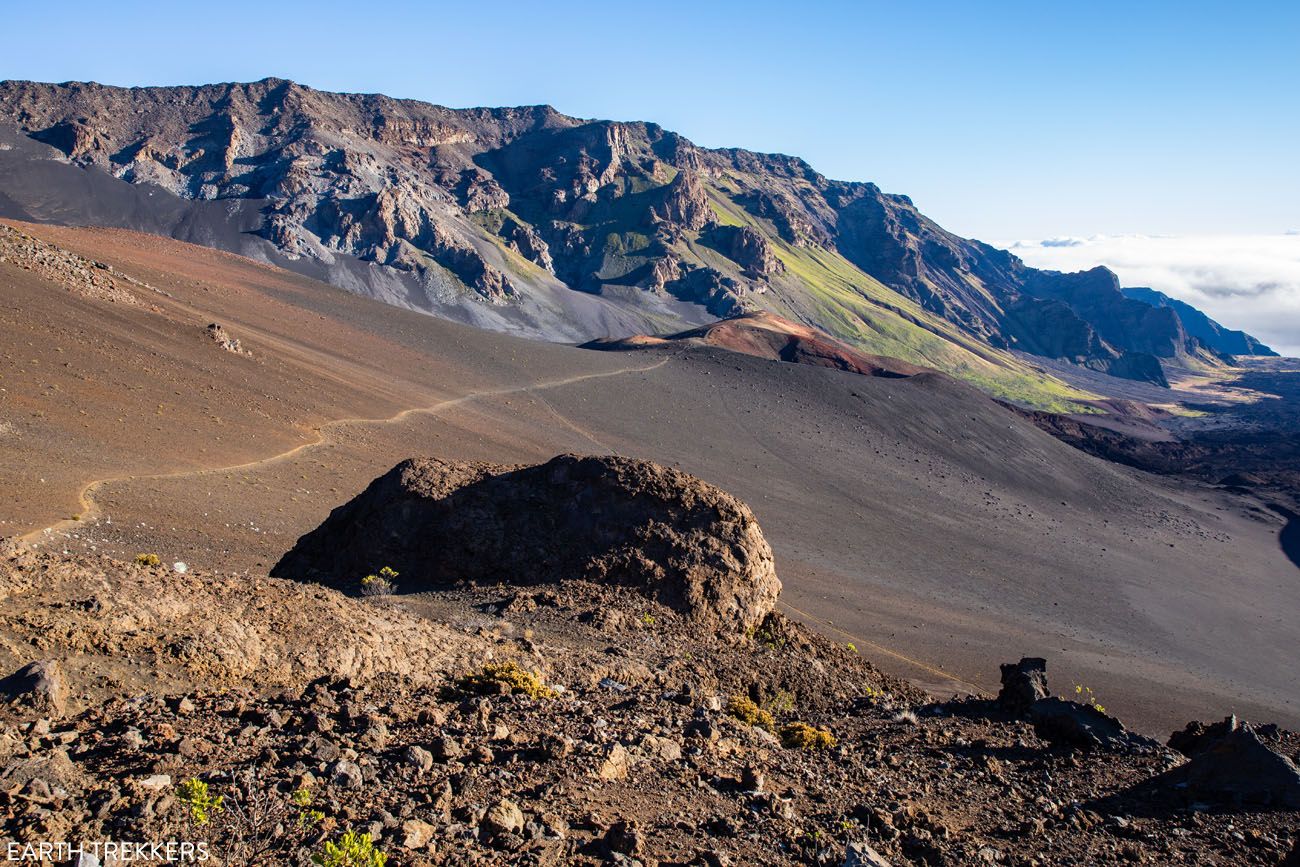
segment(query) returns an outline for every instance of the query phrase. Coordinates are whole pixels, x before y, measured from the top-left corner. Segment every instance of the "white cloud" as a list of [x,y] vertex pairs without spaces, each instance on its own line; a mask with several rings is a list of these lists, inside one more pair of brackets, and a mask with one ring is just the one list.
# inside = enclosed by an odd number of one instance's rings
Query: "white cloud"
[[1245,330],[1285,355],[1300,356],[1300,232],[1293,230],[1278,235],[1226,236],[1095,236],[1083,238],[1066,237],[1001,243],[1031,266],[1068,272],[1104,265],[1116,272],[1124,286],[1148,286],[1198,307],[1226,327]]

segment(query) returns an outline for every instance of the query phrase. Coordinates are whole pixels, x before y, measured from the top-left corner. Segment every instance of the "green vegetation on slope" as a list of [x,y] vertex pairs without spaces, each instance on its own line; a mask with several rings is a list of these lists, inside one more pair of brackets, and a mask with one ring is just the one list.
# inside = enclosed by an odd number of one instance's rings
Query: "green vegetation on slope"
[[[722,191],[711,187],[709,193],[714,212],[724,225],[751,226],[766,236],[787,272],[772,279],[773,290],[756,298],[759,305],[798,321],[811,323],[860,350],[933,367],[969,382],[1000,399],[1057,412],[1082,412],[1090,409],[1080,402],[1097,397],[1036,369],[1005,352],[990,347],[868,275],[838,254],[816,246],[795,246],[781,239],[771,224],[753,216]],[[730,261],[698,244],[687,242],[690,257],[724,271]]]

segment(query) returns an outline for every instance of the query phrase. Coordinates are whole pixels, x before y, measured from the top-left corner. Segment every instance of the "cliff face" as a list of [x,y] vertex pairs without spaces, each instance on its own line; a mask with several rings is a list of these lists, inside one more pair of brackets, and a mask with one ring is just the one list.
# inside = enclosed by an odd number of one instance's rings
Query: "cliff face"
[[1176,313],[1188,334],[1195,338],[1211,351],[1224,355],[1277,356],[1276,352],[1252,336],[1240,330],[1228,329],[1191,305],[1153,289],[1144,287],[1127,287],[1122,290],[1125,296],[1155,307],[1171,309]]
[[[72,168],[95,174],[96,189],[144,188],[150,197],[93,219],[156,231],[260,256],[385,300],[494,327],[560,340],[662,330],[763,309],[811,324],[862,349],[959,372],[995,386],[1039,376],[1005,350],[1020,349],[1158,381],[1156,358],[1175,359],[1199,351],[1174,308],[1125,297],[1108,271],[1066,275],[1031,270],[1009,253],[950,234],[920,213],[907,197],[884,194],[873,184],[832,181],[794,157],[702,148],[653,124],[578,120],[544,107],[454,110],[385,96],[322,93],[287,81],[269,79],[249,84],[120,89],[91,84],[0,83],[0,113],[19,142],[0,163],[0,212],[61,222],[89,222],[85,197],[72,194]],[[51,161],[35,142],[54,148],[64,165],[42,167],[43,176],[62,178],[32,190],[32,161]]]

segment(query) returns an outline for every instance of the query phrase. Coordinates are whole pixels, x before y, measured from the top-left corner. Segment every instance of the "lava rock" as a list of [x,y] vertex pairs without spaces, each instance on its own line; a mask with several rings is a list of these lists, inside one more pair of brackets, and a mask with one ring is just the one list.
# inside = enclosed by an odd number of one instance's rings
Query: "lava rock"
[[776,574],[772,552],[750,508],[726,492],[674,469],[628,458],[561,455],[542,465],[519,467],[426,458],[403,461],[300,540],[272,571],[275,575],[305,580],[365,575],[379,562],[398,570],[401,589],[422,589],[466,581],[493,583],[505,576],[522,583],[554,582],[571,578],[638,587],[649,596],[701,624],[736,634],[756,627],[773,608],[781,586]]
[[1300,811],[1300,768],[1287,757],[1269,748],[1250,725],[1239,724],[1203,746],[1190,761],[1156,778],[1165,786],[1185,787],[1194,794],[1262,804]]
[[1024,716],[1034,703],[1048,697],[1046,670],[1046,659],[1027,657],[1016,663],[1001,664],[1001,689],[997,698],[997,703],[1002,710],[1017,716]]
[[67,689],[61,664],[56,660],[51,659],[29,663],[10,675],[0,680],[0,697],[9,702],[23,705],[40,712],[61,716],[66,709]]

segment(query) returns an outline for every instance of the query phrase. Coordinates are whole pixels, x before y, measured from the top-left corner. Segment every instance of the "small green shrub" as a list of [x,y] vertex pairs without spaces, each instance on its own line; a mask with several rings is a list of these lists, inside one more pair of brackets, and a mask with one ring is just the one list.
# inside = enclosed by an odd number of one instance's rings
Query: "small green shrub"
[[779,635],[766,624],[757,628],[751,628],[747,633],[748,637],[764,648],[771,650],[776,650],[782,648],[785,643],[785,638]]
[[794,709],[795,703],[795,698],[793,694],[787,691],[779,690],[763,703],[763,708],[775,715],[779,715],[788,713]]
[[542,681],[539,673],[526,670],[513,661],[488,663],[479,672],[465,676],[460,680],[458,685],[461,692],[473,694],[498,694],[505,692],[512,694],[522,694],[537,699],[550,699],[556,697],[556,692]]
[[144,566],[155,567],[161,565],[161,559],[157,554],[151,553],[142,553],[136,555],[134,561],[137,565]]
[[849,651],[857,655],[859,652],[855,644],[850,642],[845,645]]
[[388,856],[380,850],[376,849],[373,842],[368,835],[347,830],[337,841],[326,841],[319,852],[312,856],[312,861],[320,867],[385,867]]
[[191,820],[197,825],[206,825],[214,815],[224,811],[222,796],[211,794],[209,784],[194,777],[182,783],[178,788],[177,797],[180,803],[188,810]]
[[1106,708],[1098,702],[1093,690],[1089,687],[1079,684],[1075,684],[1074,690],[1076,701],[1087,705],[1102,713],[1106,713]]
[[771,713],[761,708],[749,698],[741,696],[731,696],[728,701],[727,711],[730,716],[747,725],[754,726],[770,731],[774,730],[775,722]]
[[319,824],[324,818],[324,812],[312,808],[313,796],[309,789],[303,787],[295,790],[289,798],[298,815],[297,822],[299,829],[304,830],[309,829]]
[[646,612],[641,615],[640,620],[643,626],[649,627],[654,625],[657,619],[650,613]]
[[822,729],[800,722],[794,722],[782,727],[780,737],[783,745],[788,748],[806,751],[820,751],[834,748],[838,743],[836,739],[828,730]]
[[400,573],[387,566],[380,568],[377,574],[371,574],[363,577],[360,583],[362,596],[382,596],[391,595],[395,590],[395,580]]

